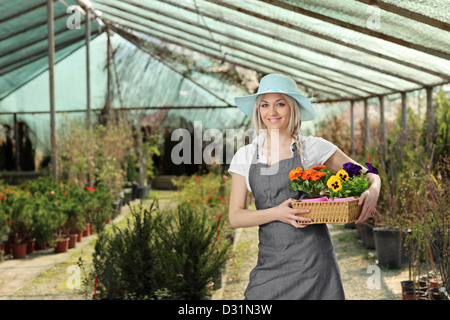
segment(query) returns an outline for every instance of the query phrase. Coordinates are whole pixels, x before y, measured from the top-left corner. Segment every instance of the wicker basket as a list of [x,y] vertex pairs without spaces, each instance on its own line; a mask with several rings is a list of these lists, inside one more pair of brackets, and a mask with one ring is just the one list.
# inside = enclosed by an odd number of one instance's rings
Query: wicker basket
[[299,224],[346,224],[356,221],[361,212],[362,206],[358,206],[358,197],[357,199],[346,201],[328,201],[306,202],[292,202],[292,208],[309,209],[310,213],[301,214],[297,214],[297,216],[312,218],[311,222],[298,221]]

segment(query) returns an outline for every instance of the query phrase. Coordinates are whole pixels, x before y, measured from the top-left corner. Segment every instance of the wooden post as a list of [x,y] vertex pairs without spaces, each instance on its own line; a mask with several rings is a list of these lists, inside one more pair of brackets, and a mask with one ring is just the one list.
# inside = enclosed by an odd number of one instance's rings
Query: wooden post
[[434,129],[434,111],[433,98],[432,96],[433,92],[433,88],[431,87],[426,87],[427,107],[426,115],[427,119],[427,128],[426,145],[426,149],[428,157],[432,156],[431,155],[433,137]]
[[407,109],[406,92],[402,92],[401,94],[402,104],[401,113],[402,111],[401,117],[402,115],[402,139],[403,143],[406,143],[407,137],[408,135],[407,130],[408,132],[407,121]]
[[380,97],[379,95],[380,111],[380,153],[383,158],[383,160],[386,154],[386,145],[385,128],[385,124],[384,97],[382,94]]
[[90,41],[91,29],[90,27],[91,13],[89,8],[87,8],[86,13],[86,31],[85,35],[86,47],[86,82],[87,90],[86,94],[87,112],[86,121],[88,130],[91,130],[91,120],[90,87]]
[[105,118],[105,122],[106,124],[109,120],[111,115],[111,109],[110,111],[111,105],[111,49],[110,32],[108,28],[106,33],[107,35],[107,96],[106,100],[104,114]]
[[56,180],[58,179],[57,172],[57,153],[56,130],[55,101],[54,82],[54,73],[55,53],[54,30],[54,17],[53,0],[47,0],[47,15],[48,37],[48,54],[49,76],[49,83],[50,105],[50,118],[51,140],[51,171],[52,177]]
[[364,99],[364,148],[366,154],[368,152],[369,144],[369,129],[368,110],[368,98]]
[[355,157],[355,132],[354,113],[354,100],[351,100],[350,110],[351,120],[351,155],[354,160]]
[[13,114],[14,124],[14,142],[15,160],[15,164],[14,169],[17,171],[21,171],[20,160],[21,157],[20,152],[21,150],[19,140],[20,142],[19,125],[17,119],[17,113],[15,113]]

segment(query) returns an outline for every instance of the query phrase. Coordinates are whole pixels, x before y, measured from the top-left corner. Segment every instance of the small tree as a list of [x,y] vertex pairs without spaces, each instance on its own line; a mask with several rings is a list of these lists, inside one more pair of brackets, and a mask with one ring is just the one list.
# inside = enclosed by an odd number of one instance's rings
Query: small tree
[[[217,233],[223,222],[219,218],[217,222],[208,221],[206,213],[199,214],[189,203],[183,202],[178,207],[178,215],[173,223],[164,222],[158,230],[157,246],[159,256],[162,266],[166,266],[161,270],[165,285],[173,294],[176,298],[190,300],[204,299],[208,294],[210,282],[217,278],[217,274],[224,268],[227,258],[227,252],[230,245],[228,241],[220,241]],[[168,226],[169,230],[165,227]]]

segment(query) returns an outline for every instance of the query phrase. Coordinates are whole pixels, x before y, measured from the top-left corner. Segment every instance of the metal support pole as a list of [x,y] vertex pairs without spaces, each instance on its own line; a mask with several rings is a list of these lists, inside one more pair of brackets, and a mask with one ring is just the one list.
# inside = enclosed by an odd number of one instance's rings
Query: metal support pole
[[57,172],[57,152],[56,129],[55,102],[54,81],[55,46],[54,37],[54,19],[53,0],[47,0],[47,15],[48,37],[48,54],[49,76],[49,83],[50,105],[50,118],[51,140],[51,171],[52,177],[56,180],[58,179]]
[[402,111],[401,117],[402,115],[402,137],[403,143],[405,143],[407,139],[408,134],[407,115],[407,109],[406,92],[402,92],[401,94],[402,104],[401,113]]
[[85,36],[86,46],[86,81],[87,89],[86,96],[87,110],[86,121],[88,130],[91,130],[91,115],[90,82],[90,47],[91,25],[91,12],[89,8],[88,8],[86,12],[86,32]]
[[431,154],[432,147],[434,128],[434,110],[433,99],[432,95],[433,93],[433,89],[432,87],[428,87],[426,88],[427,108],[426,114],[427,120],[427,125],[426,146],[427,154],[430,158]]
[[13,117],[14,119],[14,140],[15,160],[15,166],[14,166],[16,171],[21,171],[20,160],[21,157],[20,152],[20,145],[19,141],[20,137],[19,131],[19,127],[17,119],[17,113],[14,113]]
[[368,98],[364,99],[364,148],[366,154],[368,152],[369,144],[369,129],[368,110]]
[[110,120],[111,112],[110,107],[111,109],[111,47],[110,32],[108,28],[106,33],[107,35],[107,97],[105,105],[105,116],[105,123],[109,121]]
[[351,152],[352,158],[355,158],[355,132],[354,113],[354,102],[355,101],[351,100],[350,110],[351,118]]
[[382,96],[379,96],[380,110],[380,152],[382,157],[384,158],[386,154],[386,149],[387,145],[386,144],[385,129],[385,125],[384,96],[380,95]]

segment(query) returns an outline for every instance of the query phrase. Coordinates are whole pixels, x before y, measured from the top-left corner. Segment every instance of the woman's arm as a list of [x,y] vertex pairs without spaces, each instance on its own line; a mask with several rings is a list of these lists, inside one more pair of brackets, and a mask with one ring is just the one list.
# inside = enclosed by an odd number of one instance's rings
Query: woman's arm
[[306,213],[310,211],[306,209],[294,209],[289,207],[289,203],[297,201],[294,199],[288,199],[279,205],[279,206],[262,210],[251,210],[245,209],[246,207],[247,188],[245,178],[238,174],[232,173],[232,183],[230,196],[229,213],[229,219],[230,223],[233,228],[240,228],[257,226],[274,221],[281,221],[292,225],[297,228],[301,228],[308,225],[299,225],[296,221],[310,221],[312,219],[295,216],[296,213]]
[[[360,223],[368,219],[371,215],[375,209],[377,203],[381,188],[381,182],[380,178],[377,174],[367,173],[367,179],[369,183],[369,189],[364,192],[360,197],[358,204],[363,206],[360,216],[355,223]],[[327,167],[329,169],[336,172],[342,169],[343,165],[348,162],[352,162],[362,167],[364,173],[368,169],[355,161],[348,156],[339,149],[324,163]]]

